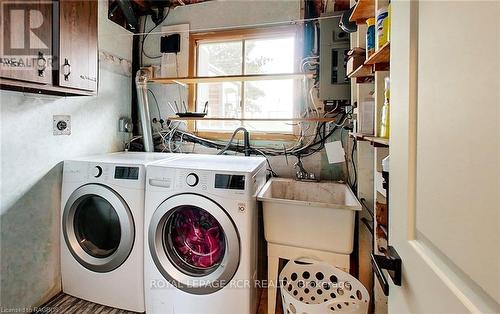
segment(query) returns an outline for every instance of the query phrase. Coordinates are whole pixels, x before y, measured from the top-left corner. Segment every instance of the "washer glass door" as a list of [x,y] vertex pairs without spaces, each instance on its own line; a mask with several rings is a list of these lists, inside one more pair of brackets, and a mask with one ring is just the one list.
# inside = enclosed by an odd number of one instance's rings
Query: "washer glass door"
[[113,190],[105,186],[97,184],[88,184],[79,188],[72,193],[66,204],[63,214],[62,229],[66,244],[73,257],[83,266],[90,270],[98,272],[109,272],[120,266],[126,259],[131,252],[134,240],[135,230],[131,213],[125,201]]
[[163,202],[154,213],[149,227],[148,238],[150,252],[159,271],[172,285],[184,291],[194,294],[208,294],[223,288],[233,277],[239,265],[240,245],[239,237],[233,221],[222,207],[213,201],[203,196],[195,194],[181,194],[172,197]]
[[193,276],[202,276],[207,275],[214,271],[220,264],[223,260],[225,248],[226,238],[223,229],[216,219],[207,211],[199,207],[191,205],[184,205],[174,208],[165,224],[163,233],[165,250],[168,251],[168,255],[173,263],[180,270]]

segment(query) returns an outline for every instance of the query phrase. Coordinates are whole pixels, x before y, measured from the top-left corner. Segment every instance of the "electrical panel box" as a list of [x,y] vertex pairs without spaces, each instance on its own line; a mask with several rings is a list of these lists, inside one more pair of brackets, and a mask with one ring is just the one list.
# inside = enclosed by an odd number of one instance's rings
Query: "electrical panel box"
[[319,25],[320,29],[320,71],[319,76],[320,80],[319,89],[319,95],[321,100],[350,100],[350,80],[347,76],[346,69],[346,56],[350,46],[350,38],[349,34],[343,31],[339,26],[341,12],[335,12],[335,16],[327,15],[322,15]]

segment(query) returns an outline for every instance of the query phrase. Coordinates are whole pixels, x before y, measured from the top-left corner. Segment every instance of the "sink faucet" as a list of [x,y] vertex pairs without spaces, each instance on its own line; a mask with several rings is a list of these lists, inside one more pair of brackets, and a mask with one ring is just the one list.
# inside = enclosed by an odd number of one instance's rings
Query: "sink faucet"
[[312,173],[307,172],[303,166],[302,162],[300,158],[301,157],[297,157],[298,160],[294,165],[295,168],[299,170],[296,171],[296,178],[294,178],[298,181],[317,181],[314,173],[310,172]]

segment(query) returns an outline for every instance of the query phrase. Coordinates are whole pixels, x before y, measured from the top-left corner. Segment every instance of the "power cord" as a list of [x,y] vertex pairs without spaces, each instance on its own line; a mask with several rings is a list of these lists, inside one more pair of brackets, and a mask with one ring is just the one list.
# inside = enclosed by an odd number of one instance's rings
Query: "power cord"
[[155,102],[158,112],[158,116],[161,121],[162,119],[160,108],[156,97],[154,93],[153,93],[151,89],[148,89],[148,91],[152,96]]
[[[143,56],[145,56],[150,59],[157,59],[162,57],[162,55],[156,56],[151,56],[146,53],[144,49],[144,44],[149,34],[166,20],[172,8],[168,7],[168,10],[164,17],[157,23],[155,23],[155,26],[148,31],[143,37],[141,45],[141,66],[143,63]],[[147,15],[144,20],[144,32],[146,27],[147,21]]]

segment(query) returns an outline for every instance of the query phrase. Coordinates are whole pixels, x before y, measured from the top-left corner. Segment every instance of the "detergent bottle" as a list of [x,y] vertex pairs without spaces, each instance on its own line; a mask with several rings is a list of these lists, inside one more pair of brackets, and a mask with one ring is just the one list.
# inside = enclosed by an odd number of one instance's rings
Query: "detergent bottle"
[[385,88],[384,97],[384,104],[382,108],[381,115],[380,137],[387,138],[389,138],[390,130],[390,78],[386,76],[384,83]]

